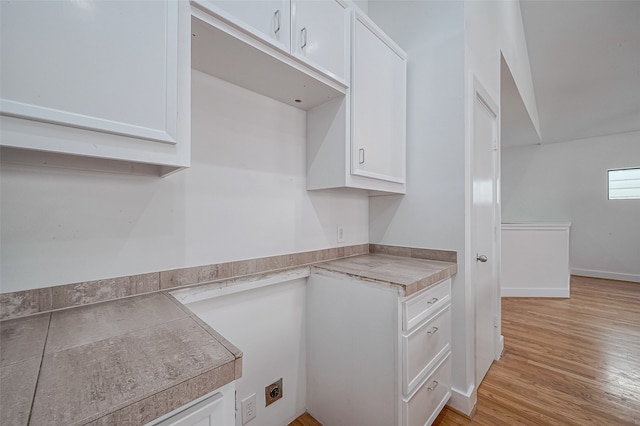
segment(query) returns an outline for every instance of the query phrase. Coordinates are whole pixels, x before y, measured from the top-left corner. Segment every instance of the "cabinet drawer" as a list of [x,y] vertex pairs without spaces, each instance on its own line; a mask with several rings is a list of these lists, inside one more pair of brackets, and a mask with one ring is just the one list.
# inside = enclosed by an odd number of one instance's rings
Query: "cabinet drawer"
[[451,394],[450,389],[451,366],[450,365],[450,353],[441,362],[434,372],[421,386],[409,400],[403,401],[403,414],[405,426],[421,426],[430,425],[435,419],[448,400]]
[[445,308],[438,312],[435,316],[418,327],[408,335],[403,336],[403,393],[408,396],[424,378],[443,354],[450,350],[451,328],[451,318],[450,305],[447,305]]
[[415,295],[409,297],[402,301],[403,321],[403,330],[408,331],[439,310],[450,301],[450,293],[451,279],[448,279]]

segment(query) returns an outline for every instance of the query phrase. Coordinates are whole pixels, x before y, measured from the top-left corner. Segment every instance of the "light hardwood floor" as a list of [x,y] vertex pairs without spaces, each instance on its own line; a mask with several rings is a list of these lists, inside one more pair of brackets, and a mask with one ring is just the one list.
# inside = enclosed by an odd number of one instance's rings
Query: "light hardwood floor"
[[[505,350],[501,360],[493,364],[479,389],[475,415],[472,420],[445,408],[434,424],[438,426],[460,425],[509,426],[521,425],[596,426],[640,425],[640,284],[572,276],[570,299],[507,298],[502,300],[502,332],[505,338]],[[305,415],[290,424],[294,426],[320,426],[311,416]]]
[[309,414],[308,413],[304,413],[293,421],[287,426],[321,426],[323,425],[316,420]]
[[478,402],[472,421],[445,408],[434,424],[439,426],[458,425],[560,425],[590,426],[595,425],[640,425],[640,284],[572,276],[571,285],[571,299],[506,298],[502,300],[502,330],[505,340],[505,350],[500,361],[494,362],[478,391]]

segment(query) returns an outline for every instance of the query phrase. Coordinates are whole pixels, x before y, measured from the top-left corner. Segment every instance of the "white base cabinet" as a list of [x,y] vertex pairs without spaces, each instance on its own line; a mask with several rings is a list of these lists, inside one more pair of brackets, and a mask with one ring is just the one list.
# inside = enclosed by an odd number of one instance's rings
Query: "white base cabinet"
[[235,381],[228,384],[205,396],[184,407],[178,409],[147,425],[148,426],[235,426]]
[[450,397],[451,369],[451,345],[450,278],[408,297],[404,297],[397,288],[367,282],[330,272],[313,272],[308,280],[307,355],[308,410],[320,423],[329,425],[410,426],[431,424]]
[[55,0],[1,2],[0,67],[1,146],[112,160],[121,160],[161,166],[161,174],[190,165],[190,9],[187,2],[174,0],[117,2]]

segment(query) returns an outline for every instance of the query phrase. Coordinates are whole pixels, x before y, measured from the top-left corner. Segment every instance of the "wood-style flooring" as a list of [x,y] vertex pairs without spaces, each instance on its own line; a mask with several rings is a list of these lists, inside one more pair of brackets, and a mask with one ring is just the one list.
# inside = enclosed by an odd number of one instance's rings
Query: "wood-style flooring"
[[321,426],[323,425],[316,420],[308,413],[304,413],[293,421],[287,426]]
[[471,420],[448,409],[444,410],[434,424],[439,426],[460,425],[506,426],[521,425],[597,426],[640,425],[640,284],[574,276],[571,280],[571,299],[502,298],[502,331],[505,341],[505,350],[500,361],[494,362],[478,390],[478,400],[475,414]]
[[[571,280],[571,299],[521,298],[502,298],[502,333],[505,339],[505,350],[500,361],[494,362],[479,389],[475,415],[470,419],[446,408],[433,424],[438,426],[461,425],[502,426],[528,425],[577,426],[599,426],[640,425],[640,284],[574,276]],[[293,422],[290,426],[322,426],[306,413]]]

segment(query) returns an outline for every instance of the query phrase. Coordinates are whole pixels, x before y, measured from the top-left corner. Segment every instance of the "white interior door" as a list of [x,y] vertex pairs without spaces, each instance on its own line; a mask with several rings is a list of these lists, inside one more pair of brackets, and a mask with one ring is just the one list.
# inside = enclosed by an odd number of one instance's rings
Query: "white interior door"
[[476,388],[480,384],[496,356],[499,314],[498,269],[498,194],[497,188],[498,180],[498,108],[476,79],[473,90],[472,181],[472,219],[471,240],[472,254],[471,281],[475,294],[475,376]]

